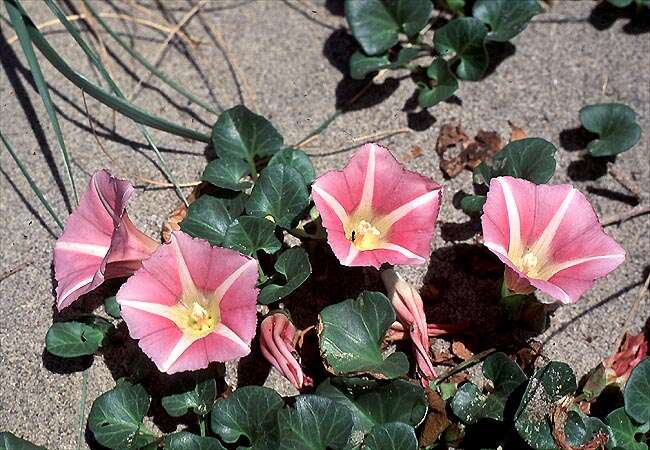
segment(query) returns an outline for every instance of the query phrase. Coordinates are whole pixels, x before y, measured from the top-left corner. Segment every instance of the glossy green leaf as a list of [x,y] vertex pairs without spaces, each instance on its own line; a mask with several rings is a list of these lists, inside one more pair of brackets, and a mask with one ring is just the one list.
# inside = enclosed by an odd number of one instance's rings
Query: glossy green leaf
[[360,50],[355,52],[350,59],[350,74],[353,79],[364,79],[367,74],[373,72],[383,69],[397,69],[405,66],[420,54],[420,49],[413,47],[405,47],[400,50],[395,61],[390,61],[387,54],[378,56],[367,56]]
[[5,5],[24,54],[29,66],[30,72],[42,100],[57,141],[58,146],[61,153],[65,169],[74,195],[75,203],[78,203],[78,197],[70,160],[58,119],[46,82],[39,63],[35,53],[22,15],[18,8],[10,1],[6,1]]
[[392,422],[375,427],[367,436],[362,447],[363,450],[418,450],[418,444],[414,429],[412,426],[399,422]]
[[343,406],[327,398],[314,395],[302,395],[296,398],[295,404],[282,410],[277,417],[280,425],[280,440],[276,443],[279,450],[322,450],[327,448],[335,450],[344,448],[348,441],[352,425],[352,418],[350,412]]
[[215,400],[217,392],[216,383],[214,379],[209,379],[204,381],[196,383],[193,389],[182,393],[166,396],[161,399],[162,406],[169,415],[173,417],[178,417],[186,414],[189,410],[198,415],[205,416],[210,412]]
[[543,12],[543,9],[537,0],[478,0],[473,7],[473,16],[489,26],[491,31],[487,35],[488,40],[503,42],[509,41],[524,30],[529,22],[534,16]]
[[[273,389],[257,386],[247,386],[236,389],[228,398],[217,401],[213,408],[211,416],[211,429],[220,436],[227,443],[237,442],[242,436],[247,438],[251,444],[251,448],[258,450],[277,443],[279,438],[279,431],[277,417],[278,413],[283,406],[283,400]],[[248,447],[238,447],[242,449]]]
[[237,219],[228,227],[224,240],[224,246],[230,248],[237,250],[248,255],[254,255],[261,250],[268,254],[272,254],[279,250],[282,244],[275,235],[275,225],[265,218],[248,216],[242,216]]
[[47,333],[45,341],[47,351],[54,355],[65,358],[71,358],[93,354],[100,348],[105,336],[105,330],[99,327],[84,323],[75,321],[68,322],[57,322],[51,325]]
[[138,449],[154,442],[156,438],[143,426],[143,420],[149,408],[150,397],[141,385],[134,385],[127,382],[118,382],[117,386],[111,390],[101,395],[94,401],[88,417],[88,425],[98,443],[113,450]]
[[599,138],[592,141],[586,146],[592,156],[609,156],[618,154],[630,149],[638,143],[641,137],[641,128],[636,122],[636,112],[626,105],[617,103],[587,105],[579,111],[580,120],[584,128],[591,132],[598,134]]
[[458,82],[452,74],[446,61],[441,58],[435,58],[427,70],[427,75],[431,80],[431,86],[425,85],[420,87],[418,95],[418,103],[421,108],[426,108],[431,107],[447,99],[453,95],[459,87]]
[[506,405],[510,397],[527,379],[521,368],[504,353],[499,352],[491,355],[484,361],[482,369],[484,377],[491,381],[493,388],[489,394],[483,394],[477,386],[470,382],[462,384],[454,396],[450,405],[454,414],[467,424],[475,423],[482,419],[487,418],[503,422],[505,415]]
[[607,379],[605,367],[601,362],[597,367],[593,369],[587,374],[587,378],[582,389],[582,393],[586,401],[590,401],[596,399],[603,391],[607,385]]
[[637,437],[641,438],[642,435],[650,430],[650,422],[640,425],[636,423],[628,416],[623,407],[615,410],[608,415],[605,420],[611,431],[609,442],[607,444],[607,449],[618,450],[648,450],[648,445],[640,441]]
[[250,174],[250,168],[246,161],[239,158],[227,156],[211,161],[206,167],[202,175],[201,180],[209,183],[215,186],[234,191],[243,191],[249,188],[252,184],[250,181],[243,179]]
[[408,372],[409,364],[405,354],[401,352],[396,352],[386,357],[382,354],[381,344],[388,329],[395,320],[395,312],[392,305],[386,296],[377,292],[363,292],[356,300],[352,299],[324,308],[320,313],[320,320],[322,327],[320,338],[320,346],[321,352],[327,363],[329,370],[336,374],[370,374],[378,378],[397,378]]
[[482,213],[483,207],[487,199],[485,195],[468,195],[463,197],[460,203],[460,206],[463,211],[464,212],[469,215],[480,214]]
[[274,266],[277,273],[282,275],[285,281],[284,284],[271,283],[263,287],[258,298],[258,302],[262,304],[270,304],[276,302],[290,294],[306,281],[309,277],[312,269],[307,253],[301,248],[296,247],[285,250],[279,257]]
[[273,155],[281,149],[283,144],[283,138],[269,121],[262,116],[254,113],[241,104],[222,113],[215,124],[212,131],[212,143],[216,152],[219,157],[233,157],[242,159],[254,166],[254,158]]
[[546,140],[539,138],[525,138],[508,144],[492,158],[484,161],[474,169],[474,183],[489,185],[491,179],[500,176],[511,176],[517,178],[522,178],[537,184],[543,184],[549,181],[554,173],[556,167],[555,154],[556,150],[555,146]]
[[622,8],[629,6],[632,2],[634,0],[607,0],[607,2],[617,7]]
[[465,0],[444,0],[448,9],[455,13],[461,13],[464,9],[466,2]]
[[207,240],[211,245],[221,245],[224,241],[227,231],[233,220],[229,206],[230,206],[226,200],[208,195],[203,195],[190,205],[186,216],[181,223],[181,230],[192,236]]
[[488,66],[488,55],[485,46],[485,39],[487,35],[487,29],[483,23],[477,19],[470,17],[465,17],[452,20],[436,31],[433,40],[434,46],[440,55],[456,54],[460,62],[456,70],[458,77],[462,79],[475,81],[480,79],[483,75]]
[[595,434],[601,431],[610,436],[610,430],[599,418],[587,416],[575,406],[567,414],[564,430],[567,444],[574,448],[580,448],[585,444],[593,440]]
[[427,23],[432,11],[432,4],[430,0],[345,0],[345,15],[352,34],[359,43],[367,55],[372,56],[383,53],[398,43],[400,33],[404,33],[410,37],[416,35]]
[[0,448],[4,450],[48,450],[44,447],[38,446],[26,440],[20,438],[9,432],[0,432]]
[[427,411],[427,401],[422,387],[404,380],[396,380],[386,384],[375,385],[355,393],[342,384],[333,384],[329,379],[320,384],[316,392],[317,394],[328,398],[348,408],[352,416],[353,425],[348,448],[356,448],[362,443],[364,436],[376,427],[392,422],[400,422],[413,426],[418,426],[422,421]]
[[315,177],[315,171],[308,155],[304,151],[291,148],[286,148],[273,155],[267,166],[278,165],[284,165],[292,167],[301,174],[305,182],[305,184],[310,185]]
[[250,214],[255,216],[266,217],[270,216],[276,224],[285,229],[290,229],[297,218],[307,207],[309,203],[309,194],[301,174],[295,168],[285,165],[275,164],[265,168],[262,172],[254,187],[246,206],[246,211]]
[[625,385],[624,392],[625,410],[629,416],[640,423],[650,423],[650,358],[646,358],[637,365],[633,370]]
[[110,296],[105,298],[104,303],[104,309],[107,314],[112,317],[118,319],[121,317],[121,310],[119,305],[116,300],[116,296]]
[[164,440],[165,450],[226,450],[217,438],[205,436],[200,436],[187,432],[182,431],[174,433],[165,436]]
[[515,427],[521,437],[532,447],[537,450],[555,450],[555,445],[550,426],[550,416],[552,405],[565,395],[572,394],[577,389],[575,375],[570,367],[566,363],[551,361],[536,372],[529,382],[518,409],[515,415]]

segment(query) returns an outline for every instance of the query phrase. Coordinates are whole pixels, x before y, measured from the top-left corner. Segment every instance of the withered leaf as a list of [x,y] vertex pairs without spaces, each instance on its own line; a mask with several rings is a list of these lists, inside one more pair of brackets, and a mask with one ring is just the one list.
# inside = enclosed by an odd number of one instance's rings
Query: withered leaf
[[465,345],[462,341],[453,341],[451,347],[454,354],[458,357],[465,361],[473,357],[474,355]]
[[435,443],[444,430],[445,430],[450,423],[446,413],[446,406],[445,402],[439,394],[429,388],[426,388],[426,394],[429,406],[429,412],[425,420],[420,438],[420,446],[427,447]]
[[[474,139],[470,139],[464,131],[460,124],[454,124],[450,123],[442,126],[436,145],[436,152],[440,159],[440,169],[444,172],[447,177],[451,178],[457,175],[465,169],[471,170],[478,165],[484,160],[496,154],[502,147],[501,139],[496,132],[480,130],[477,134]],[[448,157],[446,154],[454,152],[456,156]]]

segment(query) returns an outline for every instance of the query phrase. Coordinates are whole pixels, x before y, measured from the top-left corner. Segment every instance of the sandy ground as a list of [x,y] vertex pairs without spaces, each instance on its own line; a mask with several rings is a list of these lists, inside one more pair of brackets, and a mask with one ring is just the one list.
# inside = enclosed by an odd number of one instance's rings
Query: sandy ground
[[[465,256],[475,250],[467,217],[453,206],[453,195],[460,190],[471,191],[471,175],[468,171],[451,180],[443,180],[434,147],[441,125],[457,118],[471,135],[481,129],[498,131],[505,140],[509,133],[508,119],[525,129],[532,136],[543,137],[558,146],[558,167],[553,183],[573,182],[589,197],[601,217],[629,210],[634,199],[598,164],[585,164],[579,151],[578,110],[585,104],[618,101],[634,107],[644,132],[642,143],[616,159],[616,168],[642,186],[648,201],[650,122],[650,42],[647,16],[632,22],[627,11],[616,17],[594,12],[595,2],[557,2],[551,13],[540,16],[510,46],[499,49],[503,59],[483,82],[461,84],[458,102],[444,103],[423,114],[408,111],[415,85],[407,78],[390,77],[356,103],[353,111],[336,120],[309,150],[318,173],[343,166],[350,153],[333,151],[357,143],[357,137],[405,127],[412,131],[382,141],[400,156],[418,145],[425,153],[407,165],[445,184],[446,193],[429,267],[403,269],[411,281],[420,285],[423,277],[445,287],[443,295],[430,309],[436,320],[476,320],[477,326],[489,328],[495,306],[484,296],[487,284]],[[215,26],[224,41],[216,48],[196,15],[185,30],[206,42],[190,53],[181,44],[168,47],[159,66],[175,79],[224,110],[243,101],[273,121],[288,143],[295,143],[356,93],[362,85],[345,79],[342,71],[352,46],[344,30],[340,2],[222,1],[209,1],[203,9],[202,20]],[[0,274],[18,267],[22,269],[0,283],[0,430],[9,430],[55,450],[75,448],[83,371],[91,361],[68,364],[44,353],[44,336],[54,317],[51,251],[59,230],[36,200],[6,150],[0,152],[0,215],[3,219]],[[546,356],[567,361],[582,374],[612,350],[649,267],[648,215],[606,230],[628,250],[627,262],[599,283],[576,305],[558,309],[542,339]],[[104,152],[90,130],[80,91],[42,60],[81,191],[92,171],[105,167],[121,177],[164,179],[153,163],[154,156],[132,123],[88,97],[88,107]],[[7,44],[14,31],[3,20],[0,85],[0,125],[59,215],[66,218],[69,202],[61,193],[69,190],[51,127],[17,43]],[[215,116],[192,106],[154,78],[136,97],[135,103],[168,119],[208,133]],[[154,135],[176,177],[184,183],[197,180],[206,161],[205,146],[153,130]],[[179,202],[172,190],[137,190],[128,210],[135,223],[156,237],[166,213]],[[108,389],[132,361],[98,356],[90,368],[86,412],[98,394]],[[131,93],[146,71],[102,33],[114,57],[111,69],[124,90]],[[167,34],[119,20],[108,19],[152,59]],[[47,37],[74,66],[95,80],[100,79],[71,39],[57,27],[47,28]],[[164,1],[165,12],[153,3],[146,9],[131,12],[156,22],[177,22],[192,8],[185,2]],[[53,17],[41,2],[24,1],[37,24]],[[128,2],[94,2],[102,12],[128,12]],[[633,319],[631,330],[637,332],[650,314],[648,301]],[[109,286],[85,302],[87,308],[116,286]],[[236,67],[227,65],[224,48]]]

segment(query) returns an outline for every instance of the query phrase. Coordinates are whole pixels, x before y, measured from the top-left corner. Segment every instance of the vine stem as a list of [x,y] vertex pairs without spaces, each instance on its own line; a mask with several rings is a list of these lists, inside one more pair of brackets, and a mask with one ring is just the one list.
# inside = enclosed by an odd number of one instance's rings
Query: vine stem
[[206,435],[206,429],[205,416],[201,415],[200,414],[199,419],[200,435],[203,437],[207,436]]

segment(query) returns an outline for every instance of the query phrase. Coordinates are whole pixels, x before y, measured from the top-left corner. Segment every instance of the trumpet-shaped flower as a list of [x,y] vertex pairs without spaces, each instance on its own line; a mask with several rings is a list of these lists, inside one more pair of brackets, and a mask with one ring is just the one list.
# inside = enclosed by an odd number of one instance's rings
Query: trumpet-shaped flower
[[131,221],[126,212],[126,205],[134,190],[129,182],[112,177],[107,171],[100,170],[92,176],[87,190],[81,198],[79,205],[67,220],[63,233],[57,241],[54,250],[54,266],[57,283],[57,309],[62,310],[82,295],[96,288],[106,279],[128,276],[140,267],[142,260],[150,256],[159,244],[138,230]]
[[625,257],[625,250],[604,232],[593,209],[584,195],[569,185],[537,185],[522,179],[507,177],[492,178],[482,218],[482,225],[485,245],[506,265],[505,282],[510,290],[520,293],[529,293],[537,288],[563,303],[575,303],[581,295],[591,287],[596,279],[604,276],[621,264]]
[[279,371],[298,389],[302,388],[305,379],[302,368],[297,359],[297,354],[294,345],[294,340],[296,333],[296,328],[283,313],[275,313],[265,318],[262,322],[260,328],[261,333],[260,340],[260,346],[263,356]]
[[342,171],[331,171],[318,178],[313,184],[312,195],[327,232],[329,245],[341,263],[347,266],[372,266],[379,268],[383,263],[396,264],[423,264],[429,254],[430,246],[440,205],[442,190],[440,186],[427,178],[404,168],[387,149],[375,144],[367,144],[359,149]]
[[213,247],[205,240],[195,239],[182,232],[174,232],[169,243],[163,244],[121,288],[116,296],[131,337],[139,340],[139,346],[154,362],[160,371],[168,373],[205,368],[212,361],[228,361],[247,355],[250,351],[250,343],[255,333],[256,323],[256,308],[258,268],[256,260],[229,249]]

